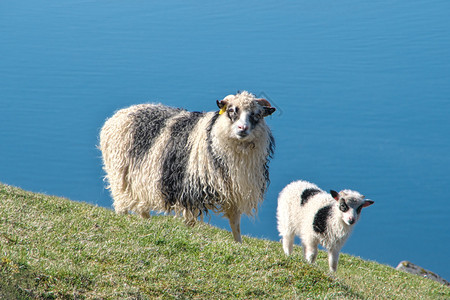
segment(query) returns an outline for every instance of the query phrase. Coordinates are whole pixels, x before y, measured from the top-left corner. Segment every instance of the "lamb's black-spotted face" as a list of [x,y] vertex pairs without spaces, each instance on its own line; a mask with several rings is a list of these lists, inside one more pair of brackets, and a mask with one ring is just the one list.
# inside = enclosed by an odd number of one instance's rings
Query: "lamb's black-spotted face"
[[348,225],[352,225],[356,223],[360,217],[361,211],[363,207],[371,205],[374,202],[369,200],[364,200],[364,196],[354,191],[347,190],[344,192],[341,191],[338,195],[334,195],[338,198],[336,204],[341,212],[342,220]]

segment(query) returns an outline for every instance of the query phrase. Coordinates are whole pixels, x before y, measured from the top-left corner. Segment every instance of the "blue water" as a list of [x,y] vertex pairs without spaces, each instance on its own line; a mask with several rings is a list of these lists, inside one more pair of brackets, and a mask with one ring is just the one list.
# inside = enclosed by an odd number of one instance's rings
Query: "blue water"
[[[448,256],[450,245],[450,209],[448,192],[450,163],[450,52],[450,2],[444,0],[428,1],[300,1],[281,4],[275,1],[197,1],[194,5],[181,1],[165,1],[157,4],[150,1],[50,1],[0,1],[0,181],[29,190],[53,194],[110,208],[112,202],[102,178],[100,153],[96,148],[99,130],[106,118],[119,108],[143,102],[160,102],[193,110],[216,110],[215,100],[242,89],[269,99],[279,110],[266,120],[271,127],[277,143],[275,157],[271,163],[271,185],[256,220],[243,217],[242,232],[247,235],[278,240],[275,216],[277,194],[287,183],[300,178],[314,182],[324,189],[356,189],[375,201],[375,205],[363,210],[362,219],[342,251],[395,267],[401,260],[409,260],[450,280],[450,262]],[[228,223],[219,218],[212,218],[211,223],[228,229]]]

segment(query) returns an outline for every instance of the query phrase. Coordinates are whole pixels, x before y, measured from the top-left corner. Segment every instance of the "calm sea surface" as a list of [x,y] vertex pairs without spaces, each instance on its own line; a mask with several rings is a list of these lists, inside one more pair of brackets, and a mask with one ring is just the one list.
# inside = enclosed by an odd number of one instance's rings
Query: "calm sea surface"
[[[298,1],[283,5],[276,1],[196,1],[195,5],[180,1],[166,1],[162,4],[149,1],[44,1],[18,1],[0,1],[0,181],[29,190],[62,196],[111,208],[112,202],[102,177],[100,153],[96,148],[99,130],[105,120],[117,109],[142,102],[158,102],[200,111],[216,110],[215,100],[240,90],[248,90],[271,101],[279,110],[267,119],[277,143],[275,156],[271,163],[271,185],[256,220],[243,217],[242,232],[251,236],[278,240],[275,215],[277,194],[286,184],[297,179],[307,179],[326,189],[356,189],[376,203],[365,210],[343,252],[395,266],[402,260],[409,260],[450,280],[450,204],[449,200],[450,168],[450,2],[446,0],[408,1]],[[228,229],[228,222],[213,216],[212,224]]]

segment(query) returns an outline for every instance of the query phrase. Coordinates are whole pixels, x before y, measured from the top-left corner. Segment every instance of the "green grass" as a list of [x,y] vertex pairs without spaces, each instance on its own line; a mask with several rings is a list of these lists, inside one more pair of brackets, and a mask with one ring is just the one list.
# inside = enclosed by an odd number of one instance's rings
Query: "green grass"
[[296,247],[293,255],[286,257],[282,251],[280,243],[259,239],[244,237],[242,245],[233,242],[230,232],[201,223],[192,228],[186,226],[178,219],[168,216],[158,216],[145,220],[134,215],[120,216],[108,209],[56,197],[28,192],[0,183],[0,299],[215,299],[325,299],[450,299],[450,288],[430,280],[398,271],[390,267],[343,254],[336,274],[332,275],[328,272],[326,253],[320,252],[316,265],[305,264],[300,247]]

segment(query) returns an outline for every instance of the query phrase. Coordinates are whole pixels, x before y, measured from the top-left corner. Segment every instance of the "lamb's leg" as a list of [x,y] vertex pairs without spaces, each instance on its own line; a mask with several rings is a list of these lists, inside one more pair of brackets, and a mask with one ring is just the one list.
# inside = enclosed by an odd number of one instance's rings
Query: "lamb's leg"
[[332,249],[328,251],[328,256],[329,266],[330,272],[336,272],[339,258],[339,250],[341,249]]
[[226,216],[229,220],[230,225],[234,239],[235,241],[240,243],[242,242],[240,228],[240,221],[241,215],[236,209],[232,209],[226,213]]
[[286,255],[290,255],[291,254],[293,250],[293,246],[295,237],[295,233],[291,232],[287,232],[282,238],[282,241],[283,249]]
[[303,250],[305,259],[310,263],[314,263],[316,259],[318,252],[318,244],[311,241],[302,241]]

